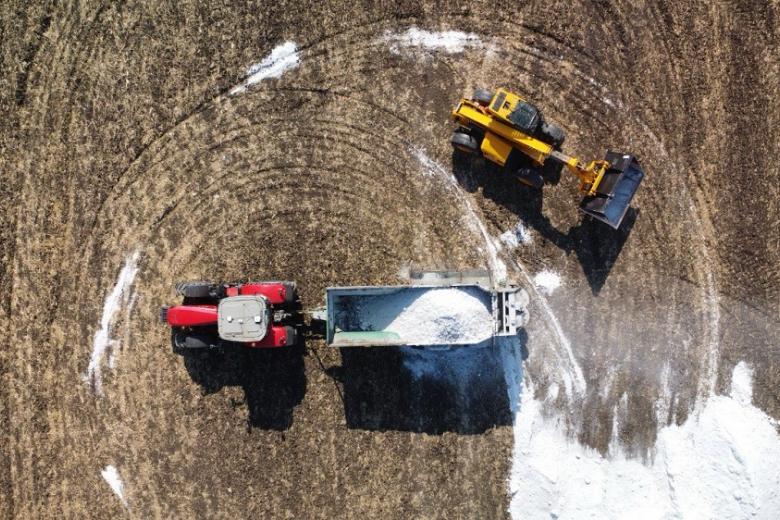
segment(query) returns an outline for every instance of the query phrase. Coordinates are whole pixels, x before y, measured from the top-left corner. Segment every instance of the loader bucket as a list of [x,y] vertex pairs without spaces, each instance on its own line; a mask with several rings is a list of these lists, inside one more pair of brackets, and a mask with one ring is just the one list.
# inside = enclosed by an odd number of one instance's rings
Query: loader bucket
[[596,190],[596,195],[584,197],[579,206],[582,212],[614,228],[618,229],[643,178],[644,173],[637,160],[633,155],[616,152],[608,151],[605,158],[610,164]]

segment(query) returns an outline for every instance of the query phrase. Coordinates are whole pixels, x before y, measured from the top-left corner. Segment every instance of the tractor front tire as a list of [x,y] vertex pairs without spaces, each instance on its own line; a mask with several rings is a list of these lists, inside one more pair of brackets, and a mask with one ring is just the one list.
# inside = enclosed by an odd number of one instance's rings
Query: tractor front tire
[[206,298],[210,297],[210,292],[214,285],[212,282],[204,281],[193,281],[189,282],[182,282],[176,285],[176,289],[177,293],[185,298]]
[[478,88],[480,89],[476,89],[473,95],[473,100],[479,104],[483,106],[488,106],[494,95],[493,92],[486,89]]
[[461,132],[454,132],[450,142],[454,148],[462,152],[469,154],[475,154],[479,149],[479,145],[476,139],[471,135]]

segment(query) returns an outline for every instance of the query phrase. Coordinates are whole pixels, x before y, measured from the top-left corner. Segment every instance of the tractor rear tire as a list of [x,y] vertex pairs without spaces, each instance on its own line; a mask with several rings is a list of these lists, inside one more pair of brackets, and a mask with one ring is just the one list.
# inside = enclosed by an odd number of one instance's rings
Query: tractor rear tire
[[291,305],[296,302],[297,298],[297,287],[295,282],[286,282],[282,284],[285,288],[285,298],[284,305]]
[[545,122],[541,126],[542,140],[551,145],[556,149],[560,149],[565,140],[565,133],[559,126]]
[[473,95],[473,100],[479,104],[483,106],[488,106],[494,95],[494,93],[486,89],[478,88],[480,89],[476,89]]
[[215,285],[211,282],[205,281],[193,281],[189,282],[182,282],[176,285],[176,289],[177,293],[186,298],[206,298],[210,297],[211,288]]
[[461,132],[454,132],[451,141],[453,147],[458,150],[468,154],[475,154],[479,149],[479,145],[476,139],[471,135]]
[[219,339],[211,334],[192,332],[175,331],[173,334],[173,351],[177,354],[200,353],[219,350],[221,345]]

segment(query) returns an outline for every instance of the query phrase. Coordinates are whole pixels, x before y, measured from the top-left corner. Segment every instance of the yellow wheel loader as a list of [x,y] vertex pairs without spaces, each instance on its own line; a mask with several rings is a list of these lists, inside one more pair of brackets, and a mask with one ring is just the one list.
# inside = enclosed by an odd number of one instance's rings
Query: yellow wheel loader
[[461,99],[451,114],[451,118],[458,126],[450,140],[455,149],[470,154],[480,154],[492,162],[511,170],[519,161],[518,153],[530,159],[535,167],[518,169],[518,180],[533,187],[541,188],[545,180],[539,172],[550,160],[561,164],[578,177],[580,190],[584,195],[579,207],[582,212],[617,229],[620,225],[627,210],[644,176],[638,161],[634,155],[608,151],[604,159],[585,163],[560,151],[566,135],[559,127],[545,121],[541,112],[533,105],[518,95],[502,88],[494,92],[478,89],[471,99]]

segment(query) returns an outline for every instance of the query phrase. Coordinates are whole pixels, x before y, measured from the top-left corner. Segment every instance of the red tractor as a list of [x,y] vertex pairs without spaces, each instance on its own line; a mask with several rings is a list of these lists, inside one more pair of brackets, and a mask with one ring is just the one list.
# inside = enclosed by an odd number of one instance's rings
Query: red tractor
[[296,329],[289,324],[295,313],[296,297],[296,286],[294,282],[280,282],[218,283],[200,281],[178,283],[175,290],[183,297],[183,305],[161,307],[160,319],[172,327],[174,351],[178,353],[216,349],[233,344],[256,348],[271,348],[291,346],[296,343]]

